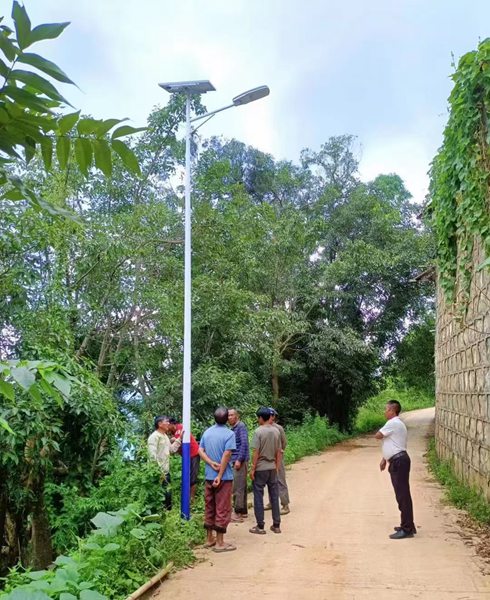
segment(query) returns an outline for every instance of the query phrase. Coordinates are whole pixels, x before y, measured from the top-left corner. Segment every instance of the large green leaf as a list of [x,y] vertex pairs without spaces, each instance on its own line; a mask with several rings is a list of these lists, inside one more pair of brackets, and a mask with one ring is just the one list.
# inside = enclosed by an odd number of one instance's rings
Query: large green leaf
[[57,139],[56,147],[56,151],[59,164],[61,169],[65,170],[67,166],[70,152],[70,148],[71,144],[70,142],[70,138],[66,136],[62,136]]
[[14,22],[16,31],[17,41],[21,50],[28,46],[31,29],[31,23],[26,11],[25,7],[20,5],[16,0],[13,1],[12,16]]
[[9,400],[14,401],[15,397],[15,393],[14,388],[12,384],[2,379],[0,379],[0,393],[2,394],[9,399]]
[[4,95],[10,98],[21,106],[35,110],[47,114],[51,113],[51,108],[49,104],[49,101],[39,96],[28,91],[24,88],[19,88],[14,86],[6,85],[2,91]]
[[35,374],[26,367],[22,366],[18,367],[11,368],[11,375],[13,378],[23,389],[28,390],[35,382]]
[[41,152],[45,168],[48,172],[51,168],[52,163],[53,147],[53,143],[50,137],[44,136],[41,142]]
[[6,35],[4,32],[0,32],[0,49],[9,61],[14,61],[18,51],[16,47],[12,42]]
[[88,170],[92,163],[92,145],[90,140],[86,138],[77,138],[74,145],[75,151],[75,156],[78,165],[84,175],[88,177]]
[[60,23],[41,24],[33,28],[29,37],[29,45],[43,40],[50,39],[54,39],[58,37],[71,22],[64,22]]
[[32,66],[49,75],[55,79],[61,82],[72,84],[74,85],[74,82],[54,63],[34,53],[21,53],[18,57],[18,61]]
[[44,78],[37,74],[26,70],[16,69],[11,72],[10,77],[23,83],[54,100],[64,103],[71,106],[69,102],[60,94],[53,84]]
[[80,120],[77,125],[77,129],[80,135],[84,135],[95,134],[98,130],[101,125],[101,121],[99,120],[87,117]]
[[143,131],[144,131],[148,128],[143,127],[137,128],[126,125],[123,125],[115,130],[112,134],[112,139],[115,139],[120,137],[137,133]]
[[107,513],[103,512],[98,512],[95,516],[91,521],[97,529],[107,529],[114,528],[119,526],[123,523],[124,519],[122,517],[115,515],[111,515]]
[[116,139],[117,140],[112,140],[111,144],[114,151],[119,155],[125,166],[129,171],[137,175],[141,175],[141,173],[137,158],[131,149],[127,147],[124,143]]
[[59,119],[58,124],[58,128],[60,135],[64,135],[71,131],[79,119],[80,111],[76,111],[76,112],[65,115]]
[[48,372],[44,375],[44,379],[55,386],[57,390],[58,390],[66,397],[70,396],[71,386],[70,382],[68,379],[53,371]]
[[4,418],[0,417],[0,427],[4,429],[10,433],[10,434],[14,435],[14,433],[13,431],[6,420]]
[[98,168],[108,177],[110,177],[112,173],[112,162],[111,151],[109,146],[106,140],[100,139],[94,140],[94,151],[95,163]]
[[103,137],[107,132],[118,124],[128,119],[106,119],[108,120],[99,121],[99,124],[96,130],[97,137]]

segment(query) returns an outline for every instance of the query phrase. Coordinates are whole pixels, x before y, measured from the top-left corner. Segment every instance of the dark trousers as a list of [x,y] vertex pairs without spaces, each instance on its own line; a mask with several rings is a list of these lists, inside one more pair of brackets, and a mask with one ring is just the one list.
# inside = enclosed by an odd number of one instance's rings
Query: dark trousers
[[244,461],[241,465],[240,469],[232,471],[234,475],[233,486],[233,506],[236,514],[240,514],[247,515],[248,511],[247,502],[247,478],[248,462]]
[[162,487],[164,495],[163,503],[166,510],[172,510],[172,499],[171,486],[170,473],[164,473],[162,481]]
[[416,532],[413,515],[413,505],[410,491],[409,478],[411,462],[408,454],[404,453],[389,461],[389,471],[396,498],[401,515],[401,521],[400,526],[407,532]]
[[267,485],[272,511],[273,526],[279,526],[281,521],[279,503],[279,494],[277,472],[275,468],[271,470],[256,471],[253,482],[254,512],[258,528],[263,529],[265,524],[264,515],[264,503],[263,499],[265,486]]

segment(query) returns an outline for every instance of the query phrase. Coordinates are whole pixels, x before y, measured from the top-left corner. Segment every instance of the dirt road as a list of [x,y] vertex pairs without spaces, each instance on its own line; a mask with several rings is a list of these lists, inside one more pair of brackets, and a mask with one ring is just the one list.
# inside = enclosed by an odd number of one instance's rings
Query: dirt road
[[228,538],[237,544],[238,550],[220,555],[207,550],[200,551],[204,560],[192,568],[173,575],[151,595],[152,600],[194,600],[228,599],[361,600],[372,598],[379,600],[408,600],[414,598],[428,600],[490,600],[490,578],[482,573],[483,565],[461,538],[455,523],[455,511],[442,505],[440,488],[427,473],[423,457],[426,447],[426,435],[434,415],[433,408],[406,414],[405,419],[409,429],[409,450],[412,460],[411,484],[418,535],[411,539],[391,540],[387,537],[399,518],[389,475],[378,470],[380,455],[379,443],[370,437],[360,438],[338,446],[322,454],[299,461],[288,472],[288,481],[292,500],[291,513],[283,518],[281,536],[268,531],[266,536],[256,536],[247,532],[254,522],[252,514],[246,523],[230,525]]

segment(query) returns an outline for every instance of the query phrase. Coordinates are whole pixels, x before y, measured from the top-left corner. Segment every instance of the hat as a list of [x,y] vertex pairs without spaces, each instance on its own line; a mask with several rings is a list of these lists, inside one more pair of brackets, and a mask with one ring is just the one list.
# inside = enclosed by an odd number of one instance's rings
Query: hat
[[269,410],[271,415],[274,416],[278,416],[278,412],[272,407],[268,407]]

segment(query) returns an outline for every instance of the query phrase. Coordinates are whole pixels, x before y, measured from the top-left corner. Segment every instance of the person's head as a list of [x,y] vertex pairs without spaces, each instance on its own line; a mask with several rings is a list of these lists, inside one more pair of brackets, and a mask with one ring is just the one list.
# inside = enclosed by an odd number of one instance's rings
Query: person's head
[[389,400],[386,405],[385,408],[385,416],[388,420],[389,419],[393,418],[399,415],[401,411],[401,407],[400,403],[396,400]]
[[175,418],[171,417],[168,421],[168,433],[173,436],[174,435],[175,435],[178,423],[178,422]]
[[228,409],[228,422],[230,426],[234,426],[240,419],[240,413],[237,409],[233,408],[229,408],[231,409]]
[[170,420],[168,416],[158,416],[154,418],[154,422],[155,430],[157,430],[163,433],[168,433],[169,423]]
[[267,407],[261,407],[256,411],[256,415],[258,419],[259,424],[262,425],[266,424],[271,422],[271,416],[272,416],[269,408]]
[[271,420],[272,422],[276,422],[278,416],[278,412],[273,408],[272,407],[268,407],[269,410],[271,415]]
[[219,407],[215,410],[214,415],[214,417],[216,424],[220,425],[224,425],[226,424],[228,420],[229,412],[227,408],[225,407]]

